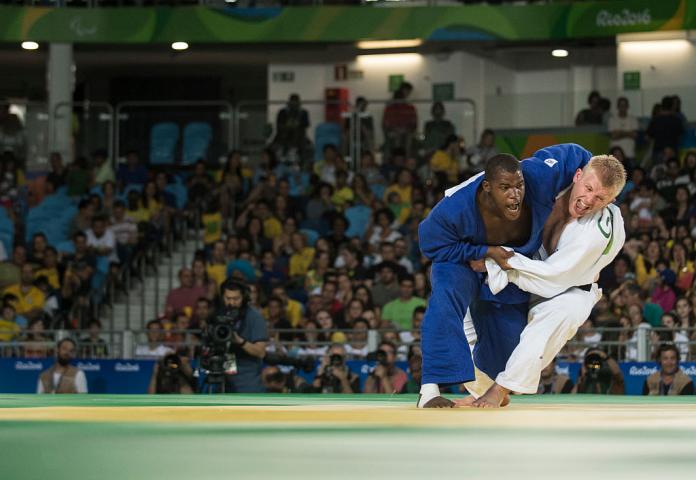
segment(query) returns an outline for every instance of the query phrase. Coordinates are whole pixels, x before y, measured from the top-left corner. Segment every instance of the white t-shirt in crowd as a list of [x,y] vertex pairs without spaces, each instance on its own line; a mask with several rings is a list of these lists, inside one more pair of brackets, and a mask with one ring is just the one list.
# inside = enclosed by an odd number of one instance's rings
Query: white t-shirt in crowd
[[[608,128],[609,132],[618,130],[623,131],[638,131],[639,127],[637,118],[628,114],[624,117],[620,117],[617,115],[612,115],[608,122]],[[635,158],[635,139],[631,138],[622,138],[620,139],[614,139],[610,140],[610,147],[618,146],[622,148],[626,157],[629,158]]]
[[107,248],[111,249],[111,253],[107,256],[110,262],[118,262],[118,257],[116,251],[116,242],[114,234],[111,228],[107,228],[101,237],[96,237],[96,236],[91,228],[86,231],[87,245],[94,248]]
[[156,345],[158,346],[151,350],[148,344],[142,344],[137,346],[135,353],[135,357],[143,358],[158,359],[163,357],[169,354],[175,352],[170,348],[162,344]]

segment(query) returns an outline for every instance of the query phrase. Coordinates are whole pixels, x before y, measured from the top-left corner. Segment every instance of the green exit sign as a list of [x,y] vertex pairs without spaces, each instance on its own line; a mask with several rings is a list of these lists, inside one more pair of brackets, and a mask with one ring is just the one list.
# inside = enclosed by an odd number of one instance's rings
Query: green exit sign
[[623,90],[640,90],[640,71],[628,71],[623,73]]

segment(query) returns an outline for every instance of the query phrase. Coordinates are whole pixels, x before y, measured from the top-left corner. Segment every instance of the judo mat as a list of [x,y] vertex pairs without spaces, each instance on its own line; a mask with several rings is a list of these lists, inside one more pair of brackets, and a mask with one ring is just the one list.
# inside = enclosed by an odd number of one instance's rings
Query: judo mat
[[696,476],[696,397],[627,397],[573,395],[513,396],[511,405],[502,409],[471,409],[417,410],[414,395],[210,395],[182,396],[108,395],[0,395],[0,479],[169,479],[320,479],[416,478],[424,480],[486,478],[624,478],[629,479],[692,478]]

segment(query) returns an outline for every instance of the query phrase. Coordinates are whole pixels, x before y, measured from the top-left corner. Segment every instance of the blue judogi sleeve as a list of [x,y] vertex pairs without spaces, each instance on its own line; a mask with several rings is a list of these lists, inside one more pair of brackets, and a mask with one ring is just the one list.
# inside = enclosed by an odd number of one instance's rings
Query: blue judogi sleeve
[[528,185],[527,191],[532,190],[537,201],[552,206],[558,194],[571,184],[576,171],[585,167],[592,156],[590,152],[576,144],[569,143],[551,146],[538,150],[531,158],[525,159],[522,163],[525,181]]
[[480,259],[486,256],[487,248],[485,239],[477,238],[482,236],[476,217],[476,205],[467,205],[468,196],[461,191],[440,201],[423,222],[419,226],[419,245],[422,252],[427,258],[434,262],[445,262],[462,264],[470,260]]

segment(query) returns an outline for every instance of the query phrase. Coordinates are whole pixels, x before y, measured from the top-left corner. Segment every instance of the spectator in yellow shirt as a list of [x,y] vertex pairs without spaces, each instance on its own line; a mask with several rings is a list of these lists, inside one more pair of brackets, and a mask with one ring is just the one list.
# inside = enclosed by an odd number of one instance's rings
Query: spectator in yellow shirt
[[412,174],[407,168],[402,168],[399,172],[397,178],[397,182],[389,186],[386,190],[383,199],[388,202],[389,196],[393,191],[399,194],[401,201],[410,206],[412,202],[412,191],[413,179]]
[[35,319],[42,313],[45,302],[45,297],[41,290],[33,286],[34,274],[34,269],[32,265],[28,264],[23,264],[21,271],[21,279],[19,284],[12,285],[5,289],[4,294],[11,294],[17,297],[16,310],[17,314],[24,316],[29,320]]
[[56,249],[49,245],[45,250],[42,265],[35,273],[35,280],[41,276],[45,276],[46,277],[51,288],[58,290],[60,287],[60,283],[58,270],[57,268],[58,262]]
[[430,167],[433,173],[441,172],[445,174],[447,179],[448,183],[457,183],[459,176],[459,158],[462,152],[461,145],[461,138],[456,135],[449,135],[440,149],[435,152],[430,159]]
[[209,276],[212,279],[216,282],[218,289],[225,280],[226,276],[227,264],[225,248],[225,244],[222,240],[214,241],[211,251],[211,257],[206,269]]
[[263,233],[265,238],[272,240],[282,234],[282,224],[272,213],[268,205],[269,204],[262,200],[256,203],[255,214],[262,220],[263,226]]
[[[293,328],[296,328],[301,325],[304,313],[304,309],[301,303],[290,298],[287,293],[285,286],[277,286],[273,287],[271,296],[276,297],[282,300],[285,311],[285,314],[287,319]],[[267,317],[264,312],[264,317]]]
[[10,303],[6,302],[3,306],[0,318],[0,342],[8,342],[12,341],[20,335],[21,329],[15,321],[16,312],[14,306]]
[[289,267],[289,275],[291,278],[296,277],[304,277],[309,270],[315,255],[315,249],[306,245],[307,241],[305,235],[297,231],[296,233],[292,234],[291,245],[293,252],[290,258]]
[[353,202],[355,196],[353,190],[347,184],[348,176],[347,172],[343,170],[336,171],[336,184],[334,192],[331,198],[332,203],[335,205],[338,211],[342,211],[347,207],[349,203]]
[[201,220],[204,230],[204,244],[211,249],[213,244],[222,239],[223,223],[223,218],[219,208],[218,202],[210,201],[207,210],[202,216]]

